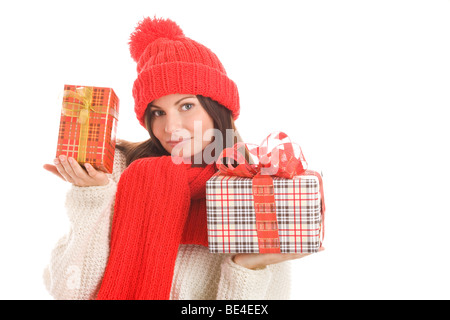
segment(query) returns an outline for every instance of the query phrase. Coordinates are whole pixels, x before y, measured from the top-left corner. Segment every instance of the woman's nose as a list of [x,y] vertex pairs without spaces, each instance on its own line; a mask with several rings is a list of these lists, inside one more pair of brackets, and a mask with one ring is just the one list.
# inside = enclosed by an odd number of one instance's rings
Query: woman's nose
[[168,114],[166,117],[165,131],[168,133],[172,133],[178,131],[183,128],[182,121],[180,117],[175,114]]

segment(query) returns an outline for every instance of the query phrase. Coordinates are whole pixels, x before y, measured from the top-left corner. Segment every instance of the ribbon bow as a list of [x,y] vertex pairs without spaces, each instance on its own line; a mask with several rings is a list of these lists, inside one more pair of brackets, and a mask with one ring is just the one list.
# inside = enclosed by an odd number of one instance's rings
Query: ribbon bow
[[76,91],[66,90],[64,92],[64,98],[73,98],[81,102],[75,102],[63,101],[63,107],[62,112],[65,116],[76,117],[78,118],[77,122],[81,124],[85,124],[89,118],[89,114],[90,110],[95,111],[92,106],[92,99],[93,87],[82,87],[80,88],[76,88]]
[[[307,167],[307,163],[299,145],[291,142],[287,134],[280,132],[274,132],[267,137],[260,146],[241,142],[236,143],[233,147],[224,149],[216,162],[217,167],[221,174],[226,175],[232,175],[246,177],[253,177],[256,175],[266,175],[277,176],[290,179],[305,172]],[[246,159],[247,150],[252,155],[256,156],[257,163],[249,163],[253,159]]]
[[[93,87],[76,87],[76,91],[68,90],[64,90],[63,95],[64,98],[72,98],[76,100],[72,101],[64,101],[63,104],[62,112],[65,116],[74,117],[78,118],[77,122],[81,124],[85,124],[88,122],[91,111],[96,113],[103,114],[110,114],[117,119],[117,114],[114,109],[110,109],[109,112],[102,112],[93,108],[92,104],[93,98]],[[104,108],[107,106],[99,106],[99,108]]]

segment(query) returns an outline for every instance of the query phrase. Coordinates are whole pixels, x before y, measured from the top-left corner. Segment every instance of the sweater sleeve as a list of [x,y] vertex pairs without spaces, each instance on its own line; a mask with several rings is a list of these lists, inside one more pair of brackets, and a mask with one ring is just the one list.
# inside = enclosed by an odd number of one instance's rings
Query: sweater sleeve
[[49,265],[45,268],[43,277],[46,288],[55,299],[94,299],[98,291],[108,259],[109,252],[110,230],[116,190],[118,181],[125,165],[125,159],[121,152],[116,149],[113,173],[108,175],[109,183],[104,186],[82,187],[72,186],[66,196],[65,208],[70,222],[70,231],[58,241],[52,252]]
[[265,268],[254,270],[248,269],[233,262],[232,255],[224,257],[221,267],[221,273],[218,286],[217,297],[218,300],[278,300],[289,299],[290,293],[290,266],[289,262],[285,262],[267,266]]

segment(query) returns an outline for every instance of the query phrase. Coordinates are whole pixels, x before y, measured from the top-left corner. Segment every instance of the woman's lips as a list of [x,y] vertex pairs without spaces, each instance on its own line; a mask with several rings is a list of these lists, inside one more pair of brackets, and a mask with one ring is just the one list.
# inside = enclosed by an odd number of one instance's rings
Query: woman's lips
[[178,144],[180,143],[184,143],[192,139],[192,138],[183,140],[175,141],[169,141],[165,142],[170,146],[173,147]]

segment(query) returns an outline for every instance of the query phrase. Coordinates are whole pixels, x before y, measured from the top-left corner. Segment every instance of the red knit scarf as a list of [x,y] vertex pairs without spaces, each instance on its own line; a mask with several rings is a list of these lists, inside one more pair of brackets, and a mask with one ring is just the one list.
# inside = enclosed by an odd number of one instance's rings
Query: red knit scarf
[[204,168],[193,168],[185,164],[174,165],[170,156],[140,159],[135,161],[122,173],[117,189],[111,235],[110,255],[97,299],[130,299],[165,300],[169,299],[173,275],[179,244],[195,244],[207,246],[206,205],[205,194],[206,182],[216,171],[215,165],[211,164]]

